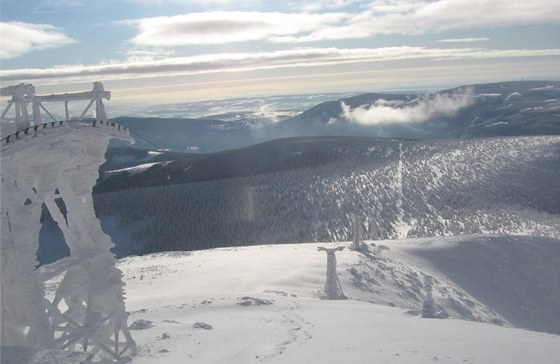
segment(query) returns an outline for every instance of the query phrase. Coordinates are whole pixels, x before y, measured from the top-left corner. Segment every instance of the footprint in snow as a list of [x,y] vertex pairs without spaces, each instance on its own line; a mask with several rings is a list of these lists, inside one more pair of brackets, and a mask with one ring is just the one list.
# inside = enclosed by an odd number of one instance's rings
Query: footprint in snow
[[239,305],[244,306],[258,305],[256,306],[265,305],[269,305],[273,304],[273,301],[264,299],[248,297],[243,297],[238,299],[242,302],[240,302],[236,303]]
[[131,330],[141,330],[148,329],[154,326],[152,321],[140,319],[135,321],[129,326],[130,331]]
[[211,330],[214,328],[211,325],[203,322],[197,322],[193,324],[194,329],[195,328],[207,330]]

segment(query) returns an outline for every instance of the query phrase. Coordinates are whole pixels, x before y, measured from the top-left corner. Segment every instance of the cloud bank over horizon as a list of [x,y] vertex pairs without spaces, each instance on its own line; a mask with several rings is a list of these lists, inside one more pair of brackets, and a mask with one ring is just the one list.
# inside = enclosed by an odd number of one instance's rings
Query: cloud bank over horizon
[[207,74],[221,72],[240,72],[262,70],[299,68],[371,62],[382,62],[400,60],[430,60],[436,62],[445,60],[506,58],[552,56],[560,56],[560,49],[534,50],[506,50],[467,48],[455,48],[451,49],[418,47],[387,47],[383,48],[349,48],[345,49],[333,48],[300,48],[281,51],[267,52],[225,53],[199,55],[188,57],[168,57],[160,59],[135,57],[130,61],[122,62],[114,61],[96,65],[67,65],[45,69],[0,70],[0,77],[5,83],[20,80],[32,81],[59,82],[63,80],[78,82],[94,81],[101,77],[106,80],[119,80],[135,78],[147,78],[161,76]]
[[457,94],[444,94],[428,95],[421,99],[408,103],[389,101],[382,99],[377,100],[374,104],[362,106],[353,109],[341,100],[342,113],[340,116],[353,123],[372,126],[377,125],[406,124],[421,123],[440,116],[448,117],[454,115],[462,109],[466,107],[470,106],[474,103],[473,88],[465,88]]

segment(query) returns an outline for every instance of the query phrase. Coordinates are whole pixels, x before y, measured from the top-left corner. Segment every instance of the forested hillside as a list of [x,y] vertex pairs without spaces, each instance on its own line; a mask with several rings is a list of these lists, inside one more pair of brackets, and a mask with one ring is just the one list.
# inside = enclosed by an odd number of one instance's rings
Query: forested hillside
[[[560,136],[544,136],[428,141],[382,140],[370,138],[294,139],[281,140],[259,146],[261,153],[249,154],[247,158],[239,160],[235,170],[244,170],[242,174],[212,175],[212,168],[228,163],[228,152],[213,157],[213,164],[185,162],[182,171],[186,175],[207,177],[182,181],[188,183],[131,189],[95,195],[95,206],[104,228],[113,237],[119,255],[170,250],[189,250],[223,246],[314,241],[351,240],[353,214],[357,214],[362,221],[365,239],[377,239],[485,233],[531,234],[560,237]],[[166,177],[178,172],[180,164],[160,166],[158,173]],[[296,164],[298,158],[307,161],[303,169]],[[312,154],[316,159],[303,158]],[[271,147],[275,153],[265,153]],[[270,155],[277,156],[273,164]]]

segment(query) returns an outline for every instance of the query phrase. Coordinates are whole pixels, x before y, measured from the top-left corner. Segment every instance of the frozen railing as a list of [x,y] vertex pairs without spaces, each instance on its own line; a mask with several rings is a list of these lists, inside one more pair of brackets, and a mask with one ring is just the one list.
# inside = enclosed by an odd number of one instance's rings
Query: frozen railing
[[[3,129],[8,128],[6,117],[13,106],[14,112],[12,131],[4,134],[14,133],[20,130],[24,130],[32,126],[43,124],[41,110],[49,116],[53,122],[57,122],[57,118],[46,108],[45,103],[56,102],[63,102],[65,111],[65,121],[70,121],[69,105],[70,101],[89,100],[89,102],[82,112],[79,117],[75,118],[76,121],[82,121],[87,113],[95,102],[95,122],[106,122],[108,121],[103,99],[109,100],[111,97],[111,91],[105,91],[102,82],[93,82],[93,90],[83,92],[56,94],[44,95],[36,95],[34,85],[22,83],[21,84],[0,88],[0,96],[5,97],[11,97],[1,115],[0,120]],[[32,108],[32,116],[29,115],[29,104]]]

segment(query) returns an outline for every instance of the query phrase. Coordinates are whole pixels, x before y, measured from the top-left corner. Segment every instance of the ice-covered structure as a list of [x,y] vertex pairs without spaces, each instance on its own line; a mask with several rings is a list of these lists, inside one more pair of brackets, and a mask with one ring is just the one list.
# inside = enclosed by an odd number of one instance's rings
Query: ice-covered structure
[[353,214],[353,240],[352,249],[359,252],[365,253],[369,251],[368,246],[364,243],[363,238],[363,232],[362,223],[359,214]]
[[[81,123],[57,123],[36,124],[13,140],[4,139],[1,148],[1,286],[2,321],[1,346],[60,349],[87,352],[97,359],[117,359],[135,352],[136,346],[128,330],[121,271],[115,267],[116,260],[109,251],[114,244],[102,230],[93,208],[92,188],[98,177],[98,166],[104,162],[107,144],[111,138],[129,138],[126,130],[113,124],[103,123],[96,125]],[[41,213],[44,204],[62,231],[71,255],[56,262],[35,270]],[[43,282],[54,277],[61,277],[54,296],[46,299]],[[64,210],[54,201],[61,198],[64,203]]]
[[422,317],[427,318],[432,318],[436,317],[436,311],[432,295],[433,283],[433,276],[424,275],[424,287],[425,295],[423,303],[422,313]]
[[441,306],[435,303],[432,295],[434,280],[432,276],[426,275],[424,277],[424,288],[425,294],[423,304],[421,317],[426,318],[440,318],[438,319],[446,318],[449,316],[446,310]]
[[347,299],[347,298],[343,293],[340,282],[337,275],[336,268],[336,258],[335,253],[338,251],[342,251],[345,247],[341,246],[336,248],[329,248],[319,247],[318,250],[321,251],[325,251],[327,255],[327,266],[326,279],[324,291],[324,299],[332,300]]
[[[51,118],[51,122],[56,122],[58,121],[43,104],[53,102],[63,102],[65,109],[65,121],[70,121],[69,104],[72,101],[89,100],[89,102],[79,117],[74,119],[81,122],[95,102],[95,123],[108,122],[107,117],[103,101],[103,99],[111,99],[111,92],[105,90],[102,82],[93,82],[93,90],[83,92],[45,95],[36,95],[34,85],[22,83],[21,84],[0,88],[0,96],[7,97],[11,97],[0,118],[3,122],[13,105],[14,113],[13,123],[11,125],[3,123],[2,129],[12,129],[4,134],[14,133],[21,131],[27,134],[32,122],[35,127],[42,123],[41,109]],[[32,106],[32,117],[30,117],[28,108],[30,103]]]

